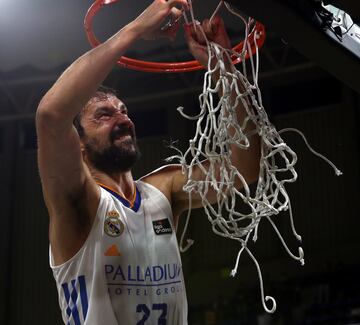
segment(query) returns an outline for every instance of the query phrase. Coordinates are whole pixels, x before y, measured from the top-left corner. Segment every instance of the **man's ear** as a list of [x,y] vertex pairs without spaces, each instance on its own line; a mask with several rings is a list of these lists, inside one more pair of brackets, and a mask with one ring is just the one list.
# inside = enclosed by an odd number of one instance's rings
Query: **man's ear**
[[79,143],[80,141],[80,148],[83,153],[83,150],[85,150],[85,146],[82,140],[80,139]]
[[81,139],[80,142],[80,148],[83,158],[85,158],[86,152],[85,145]]

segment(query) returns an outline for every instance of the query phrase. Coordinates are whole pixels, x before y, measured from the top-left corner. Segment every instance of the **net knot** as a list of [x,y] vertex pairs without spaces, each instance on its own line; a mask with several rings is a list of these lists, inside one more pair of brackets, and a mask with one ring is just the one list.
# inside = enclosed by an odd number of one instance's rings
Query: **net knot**
[[336,169],[335,172],[336,176],[340,176],[343,175],[343,172],[338,169]]

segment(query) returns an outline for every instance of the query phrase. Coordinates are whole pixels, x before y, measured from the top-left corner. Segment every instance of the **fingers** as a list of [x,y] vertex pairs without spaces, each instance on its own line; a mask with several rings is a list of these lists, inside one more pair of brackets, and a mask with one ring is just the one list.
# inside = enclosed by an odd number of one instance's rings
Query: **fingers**
[[[184,25],[185,33],[185,38],[187,43],[190,48],[205,48],[206,46],[206,41],[204,45],[203,42],[201,42],[204,38],[202,33],[199,33],[201,28],[199,25],[195,31],[193,24],[186,24]],[[203,38],[199,40],[199,37]]]
[[167,3],[171,8],[176,6],[180,6],[184,7],[187,11],[189,9],[188,5],[187,0],[166,0]]
[[171,18],[167,24],[161,28],[161,31],[159,35],[161,37],[170,38],[168,39],[173,40],[175,39],[180,26],[180,20],[182,17],[182,11],[176,8],[177,7],[172,7],[170,12]]
[[214,39],[214,35],[212,23],[209,19],[205,19],[202,24],[202,26],[204,33],[208,39],[212,40]]
[[179,22],[176,23],[161,31],[159,34],[160,37],[164,37],[169,39],[173,41],[175,40],[176,36],[180,26]]
[[211,22],[212,26],[213,33],[216,34],[217,34],[219,30],[225,30],[225,24],[223,20],[220,16],[216,15],[212,20]]
[[[197,37],[196,34],[193,29],[193,25],[184,25],[185,33],[185,38],[188,45],[190,51],[195,58],[197,60],[204,66],[206,66],[208,61],[208,56],[207,47],[203,45],[200,44],[195,38]],[[200,27],[196,29],[198,29],[201,27],[199,26]]]
[[204,31],[202,26],[199,22],[195,29],[193,22],[191,23],[189,24],[184,25],[185,30],[185,34],[189,37],[190,37],[195,41],[201,45],[206,45],[206,40]]
[[179,8],[173,7],[171,9],[171,13],[173,22],[176,22],[181,18],[182,14],[182,10],[177,9]]
[[190,46],[196,43],[197,43],[195,37],[196,39],[196,34],[194,33],[192,28],[193,26],[188,24],[184,24],[185,36],[185,38],[187,42],[189,45]]
[[225,26],[223,21],[219,16],[215,16],[212,20],[206,19],[201,23],[200,28],[194,28],[193,24],[185,25],[184,25],[186,33],[190,34],[193,39],[202,45],[206,45],[206,39],[209,41],[217,41],[217,36],[218,38],[219,32],[225,31]]

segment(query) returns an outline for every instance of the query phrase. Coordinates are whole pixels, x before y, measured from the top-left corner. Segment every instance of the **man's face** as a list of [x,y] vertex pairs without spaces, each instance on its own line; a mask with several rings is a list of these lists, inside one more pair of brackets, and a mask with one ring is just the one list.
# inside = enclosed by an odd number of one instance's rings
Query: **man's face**
[[134,125],[127,115],[127,109],[123,102],[112,94],[98,93],[87,104],[82,115],[81,122],[85,132],[83,139],[82,139],[87,157],[94,167],[101,171],[110,173],[119,172],[124,172],[130,170],[133,165],[137,160],[140,154],[136,141],[135,129]]

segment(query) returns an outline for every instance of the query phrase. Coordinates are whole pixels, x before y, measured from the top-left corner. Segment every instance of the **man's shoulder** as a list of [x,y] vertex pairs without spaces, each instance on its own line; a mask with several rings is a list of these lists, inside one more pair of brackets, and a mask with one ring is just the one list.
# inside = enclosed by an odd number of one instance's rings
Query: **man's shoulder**
[[150,184],[162,192],[169,200],[171,203],[171,195],[173,186],[173,182],[174,178],[177,174],[182,173],[182,169],[181,165],[169,164],[171,165],[166,165],[159,168],[140,178],[139,181]]
[[161,178],[170,176],[174,173],[179,173],[177,172],[181,171],[182,167],[180,164],[169,164],[160,167],[157,169],[147,174],[140,178],[140,180],[144,181],[150,178],[156,178],[160,177]]

